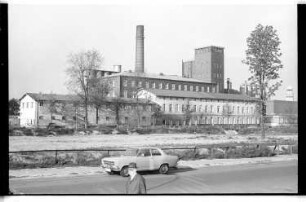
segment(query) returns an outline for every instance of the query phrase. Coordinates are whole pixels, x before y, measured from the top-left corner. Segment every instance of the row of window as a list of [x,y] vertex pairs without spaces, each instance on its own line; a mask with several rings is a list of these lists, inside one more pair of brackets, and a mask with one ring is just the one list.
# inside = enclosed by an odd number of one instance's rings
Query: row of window
[[[141,120],[142,122],[146,122],[147,121],[147,117],[143,116],[142,115]],[[124,117],[124,123],[122,124],[124,124],[128,123],[129,119],[129,117]],[[110,122],[111,121],[111,117],[105,117],[105,121],[108,122]],[[99,119],[97,120],[100,120],[100,116]]]
[[[146,122],[147,118],[144,116],[141,118],[142,122]],[[105,121],[107,122],[111,121],[111,118],[109,117],[105,117]],[[128,123],[128,117],[124,117],[124,123]],[[63,120],[67,120],[67,117],[66,116],[62,116],[61,119]],[[43,116],[39,116],[39,119],[42,120],[46,117]],[[54,120],[57,118],[55,116],[51,116],[51,119]],[[75,120],[76,120],[76,116],[73,116],[72,119]],[[99,116],[98,119],[99,120],[101,120]]]
[[21,104],[21,108],[33,108],[34,106],[34,102],[22,102]]
[[213,78],[222,78],[222,74],[218,73],[213,73]]
[[222,69],[222,65],[217,63],[213,63],[214,67],[217,69],[221,70]]
[[[141,88],[144,87],[148,89],[151,87],[152,88],[157,89],[176,90],[176,86],[177,88],[177,90],[191,91],[202,92],[211,92],[215,93],[216,91],[215,87],[213,87],[207,86],[206,90],[204,86],[198,86],[190,85],[184,84],[186,85],[176,84],[172,84],[168,83],[164,84],[165,83],[160,83],[156,84],[156,82],[151,82],[151,86],[149,81],[145,82],[145,86],[143,86],[143,82],[138,80],[137,87]],[[126,80],[123,81],[123,86],[126,87],[128,87],[128,81]],[[131,87],[136,87],[136,81],[132,80],[134,81],[131,81]]]
[[[201,112],[210,113],[214,112],[214,110],[213,105],[208,106],[208,105],[203,106],[201,105],[187,105],[181,104],[183,105],[175,104],[169,104],[168,106],[168,110],[166,110],[166,104],[163,104],[163,111],[172,112],[185,112],[186,110],[190,110],[194,112]],[[235,113],[235,106],[229,107],[231,106],[226,106],[220,107],[222,106],[217,106],[216,109],[217,110],[216,113],[224,113],[229,115],[233,113]],[[246,108],[237,106],[236,110],[238,115],[241,111],[241,114],[253,114],[254,112],[254,108],[252,107],[248,108],[247,106]]]
[[[189,120],[192,121],[189,123],[196,124],[194,123],[199,124],[254,124],[259,123],[259,119],[254,117],[231,117],[227,118],[217,117],[201,117],[203,118],[193,119]],[[179,121],[167,120],[166,119],[166,124],[175,125],[173,124],[178,124]]]

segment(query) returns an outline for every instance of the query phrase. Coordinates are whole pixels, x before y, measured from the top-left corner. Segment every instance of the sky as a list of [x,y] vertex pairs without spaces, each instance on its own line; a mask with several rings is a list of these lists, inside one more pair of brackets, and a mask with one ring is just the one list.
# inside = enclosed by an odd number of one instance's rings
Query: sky
[[91,3],[74,4],[70,3],[64,4],[41,4],[37,3],[25,4],[9,4],[9,98],[20,98],[26,93],[57,93],[64,94],[69,93],[65,84],[68,78],[65,72],[68,66],[68,55],[82,50],[97,49],[103,57],[103,67],[109,68],[115,65],[122,65],[122,71],[134,70],[135,58],[135,34],[137,25],[144,25],[145,39],[145,72],[150,73],[162,73],[172,75],[181,75],[181,66],[182,60],[194,60],[194,49],[212,45],[225,47],[225,79],[230,77],[234,89],[239,89],[240,84],[247,80],[250,75],[248,67],[241,62],[245,57],[245,51],[247,47],[246,39],[259,23],[263,25],[272,25],[276,30],[281,42],[280,48],[282,53],[281,60],[284,67],[280,72],[280,77],[283,81],[283,84],[272,99],[284,100],[286,95],[286,88],[289,86],[293,87],[294,97],[297,101],[297,4],[224,4],[178,3],[174,2],[169,4],[158,3],[152,4],[134,3],[110,4]]

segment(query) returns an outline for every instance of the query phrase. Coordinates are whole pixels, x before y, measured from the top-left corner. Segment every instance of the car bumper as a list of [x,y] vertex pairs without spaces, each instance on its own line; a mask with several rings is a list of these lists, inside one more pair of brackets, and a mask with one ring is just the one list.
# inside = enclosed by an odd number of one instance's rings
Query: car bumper
[[105,165],[101,165],[101,168],[107,172],[118,171],[120,171],[120,168],[117,166],[111,166]]

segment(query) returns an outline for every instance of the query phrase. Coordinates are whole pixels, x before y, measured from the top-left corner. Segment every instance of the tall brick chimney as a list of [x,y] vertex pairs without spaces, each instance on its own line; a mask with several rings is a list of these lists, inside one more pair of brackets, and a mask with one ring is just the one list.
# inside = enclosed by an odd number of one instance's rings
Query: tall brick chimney
[[142,25],[137,25],[136,30],[136,51],[135,68],[135,72],[140,73],[144,73],[144,26]]

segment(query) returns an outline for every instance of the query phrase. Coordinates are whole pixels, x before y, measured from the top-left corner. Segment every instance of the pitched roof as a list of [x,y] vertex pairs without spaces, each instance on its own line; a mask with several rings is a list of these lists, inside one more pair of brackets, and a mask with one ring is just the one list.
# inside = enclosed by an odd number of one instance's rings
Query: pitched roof
[[145,73],[129,72],[121,72],[121,73],[109,75],[104,77],[105,78],[109,77],[124,76],[138,77],[147,78],[151,78],[167,80],[179,81],[192,82],[203,83],[214,84],[216,83],[203,82],[205,81],[197,80],[197,79],[181,77],[176,75],[167,75],[149,74]]
[[245,95],[239,94],[234,94],[214,93],[197,92],[185,91],[170,90],[152,89],[145,89],[148,91],[158,96],[165,97],[171,97],[190,98],[203,98],[210,99],[229,100],[234,100],[253,101],[258,101],[258,99],[250,97]]
[[21,97],[20,100],[24,98],[27,95],[34,99],[34,100],[39,101],[48,101],[52,100],[63,101],[76,101],[80,99],[77,95],[67,94],[52,94],[34,93],[27,93]]
[[[20,100],[24,98],[27,94],[28,95],[34,99],[36,101],[49,101],[53,100],[60,101],[79,101],[81,100],[79,96],[78,95],[66,94],[51,94],[33,93],[26,93]],[[153,104],[155,104],[145,99],[141,99],[139,98],[138,100],[134,98],[119,98],[119,102],[126,103],[132,103]],[[110,97],[106,97],[104,100],[104,102],[114,102],[117,98]]]

